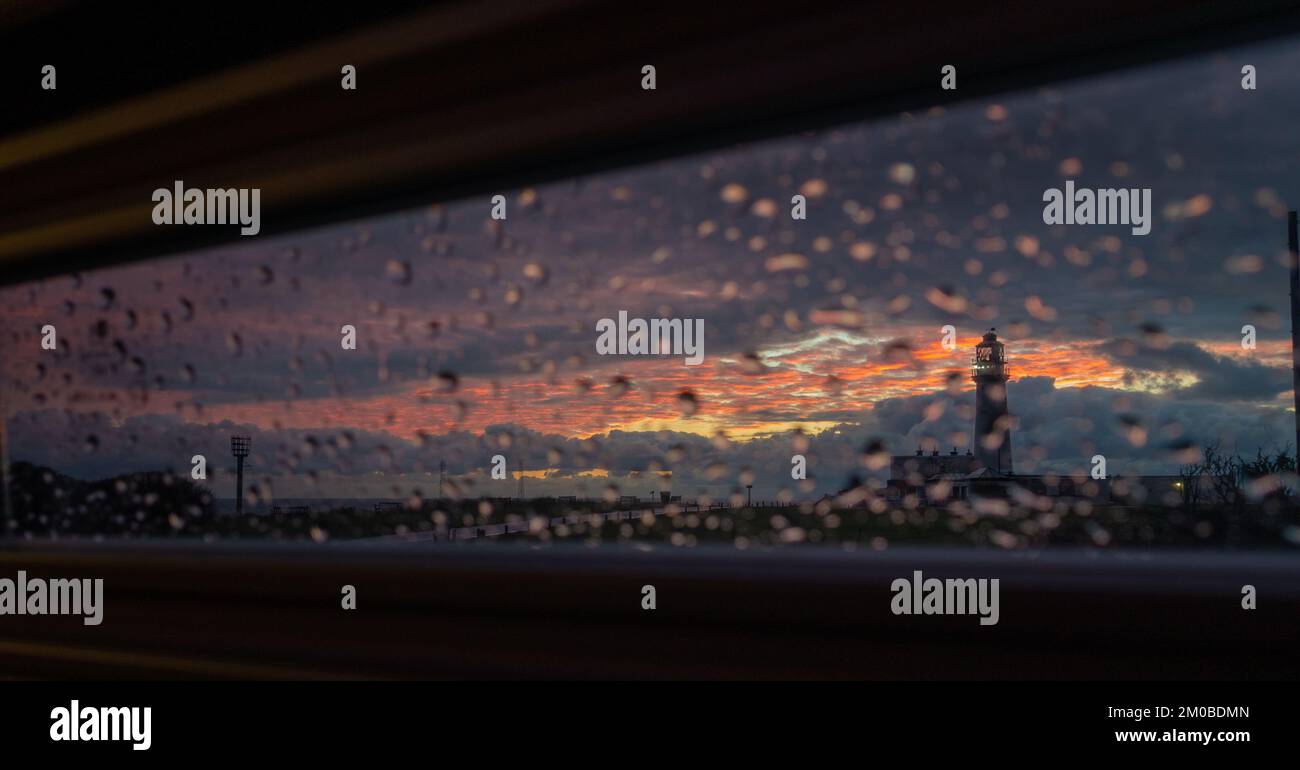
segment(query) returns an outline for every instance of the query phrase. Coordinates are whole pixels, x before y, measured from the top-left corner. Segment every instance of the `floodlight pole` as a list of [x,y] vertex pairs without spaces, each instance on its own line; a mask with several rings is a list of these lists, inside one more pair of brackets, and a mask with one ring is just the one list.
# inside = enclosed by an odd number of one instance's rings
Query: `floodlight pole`
[[251,438],[243,436],[231,436],[231,451],[237,462],[236,515],[242,515],[243,509],[243,479],[244,461],[249,453]]

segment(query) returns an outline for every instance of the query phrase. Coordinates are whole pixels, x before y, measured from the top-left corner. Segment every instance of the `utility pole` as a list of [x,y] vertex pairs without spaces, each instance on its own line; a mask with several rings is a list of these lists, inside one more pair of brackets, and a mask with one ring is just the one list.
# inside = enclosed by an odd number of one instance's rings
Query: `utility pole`
[[7,432],[7,424],[8,412],[5,392],[6,388],[6,382],[2,364],[0,367],[0,503],[3,507],[3,517],[0,517],[0,525],[6,521],[16,518],[13,510],[10,489],[9,464],[9,450]]
[[1300,458],[1300,344],[1300,303],[1300,248],[1297,237],[1297,211],[1290,211],[1288,215],[1288,232],[1290,263],[1290,299],[1294,403],[1296,410],[1296,441],[1295,448],[1296,456]]

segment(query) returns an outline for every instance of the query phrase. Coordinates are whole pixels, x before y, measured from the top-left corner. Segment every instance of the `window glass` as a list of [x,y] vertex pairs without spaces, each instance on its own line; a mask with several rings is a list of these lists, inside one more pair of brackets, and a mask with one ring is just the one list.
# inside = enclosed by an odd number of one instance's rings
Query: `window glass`
[[[887,548],[897,544],[1291,547],[1300,543],[1291,497],[1296,483],[1286,227],[1300,164],[1292,145],[1300,114],[1300,45],[1290,40],[553,183],[479,196],[278,237],[252,236],[218,248],[0,289],[0,357],[6,457],[6,538],[273,538],[306,542],[366,538],[467,543],[580,541],[635,544]],[[1244,64],[1260,72],[1258,90],[1242,88]],[[241,498],[234,450],[244,452]]]

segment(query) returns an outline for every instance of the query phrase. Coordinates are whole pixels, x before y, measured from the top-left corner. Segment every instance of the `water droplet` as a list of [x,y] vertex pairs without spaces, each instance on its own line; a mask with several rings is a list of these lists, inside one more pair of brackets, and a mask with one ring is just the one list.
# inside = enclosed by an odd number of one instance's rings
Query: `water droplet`
[[393,259],[389,259],[386,265],[386,274],[389,280],[395,284],[402,286],[406,286],[410,284],[412,279],[412,268],[410,262]]
[[778,272],[788,270],[801,270],[806,269],[809,265],[809,261],[806,256],[798,253],[791,252],[771,257],[766,260],[766,268],[768,272]]
[[824,179],[814,178],[804,182],[799,189],[799,192],[809,199],[817,199],[826,195],[828,191],[828,184]]
[[436,378],[437,392],[444,393],[450,393],[454,392],[458,389],[459,381],[458,375],[454,372],[449,370],[444,370],[439,372]]
[[744,202],[748,197],[748,191],[744,186],[734,182],[724,186],[720,193],[720,197],[724,202],[736,204]]
[[536,262],[531,262],[524,265],[523,271],[525,276],[536,283],[542,285],[546,283],[549,277],[549,270],[544,264]]
[[677,395],[676,400],[678,410],[685,416],[691,416],[697,413],[699,408],[699,403],[695,394],[689,390],[683,390]]
[[767,219],[775,218],[779,212],[778,206],[775,200],[768,198],[760,198],[753,203],[751,207],[751,213],[756,216]]
[[889,176],[892,181],[898,184],[907,185],[911,183],[915,177],[915,169],[910,163],[902,162],[893,164],[889,171]]

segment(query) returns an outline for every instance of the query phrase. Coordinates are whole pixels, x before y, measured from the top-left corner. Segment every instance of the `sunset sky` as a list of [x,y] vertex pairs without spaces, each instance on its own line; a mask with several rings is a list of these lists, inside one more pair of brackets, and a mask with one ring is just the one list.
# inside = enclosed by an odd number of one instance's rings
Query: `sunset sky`
[[[529,494],[647,494],[671,469],[673,493],[722,495],[748,482],[764,497],[786,488],[802,499],[843,488],[874,438],[896,453],[969,447],[973,399],[968,367],[973,345],[991,325],[1006,343],[1015,376],[1009,389],[1016,471],[1071,470],[1103,452],[1113,473],[1171,472],[1188,447],[1216,439],[1245,453],[1285,445],[1293,434],[1284,213],[1298,202],[1300,179],[1300,43],[1291,41],[765,142],[511,192],[507,221],[491,222],[489,195],[281,237],[253,237],[213,250],[0,290],[0,355],[12,456],[90,479],[144,468],[185,470],[196,452],[225,470],[231,432],[253,435],[252,473],[281,497],[398,497],[435,494],[439,460],[475,494],[511,494],[517,483],[482,479],[494,453],[529,469]],[[1068,179],[1080,187],[1151,187],[1155,213],[1151,235],[1135,236],[1124,226],[1047,226],[1042,221],[1042,192]],[[688,368],[679,356],[598,356],[596,322],[622,310],[632,317],[705,319],[705,363]],[[805,453],[814,482],[801,490],[789,479],[790,456]],[[808,219],[791,221],[788,203],[795,192],[808,198]],[[59,352],[40,351],[40,327],[58,328]],[[1257,66],[1259,90],[1241,90],[1240,67]],[[340,326],[358,329],[358,350],[340,349]],[[1258,348],[1242,350],[1244,324],[1257,326]],[[945,323],[959,331],[956,351],[940,345]]]

